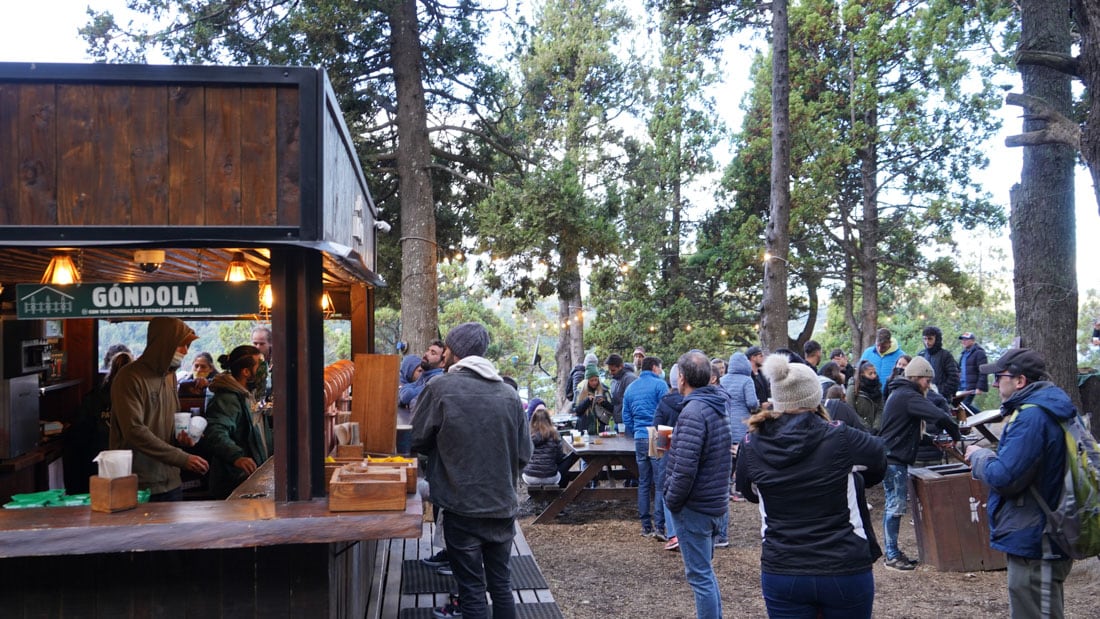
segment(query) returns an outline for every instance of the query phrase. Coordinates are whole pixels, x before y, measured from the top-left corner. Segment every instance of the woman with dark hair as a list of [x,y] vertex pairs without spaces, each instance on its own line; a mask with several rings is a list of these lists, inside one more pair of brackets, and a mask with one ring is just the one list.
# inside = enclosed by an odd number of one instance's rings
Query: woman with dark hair
[[812,368],[790,362],[785,356],[773,354],[767,358],[762,369],[771,384],[773,409],[756,414],[749,421],[750,430],[741,443],[736,471],[736,487],[749,501],[760,504],[762,531],[761,586],[769,617],[871,618],[875,593],[872,565],[882,553],[874,534],[865,498],[865,488],[881,482],[886,469],[885,447],[881,439],[829,419],[820,403],[820,383]]
[[220,355],[218,363],[226,372],[217,375],[209,386],[214,395],[206,410],[208,424],[201,441],[203,449],[209,454],[210,468],[209,486],[212,498],[224,499],[261,464],[272,454],[272,438],[251,393],[257,385],[261,354],[258,348],[250,345],[237,346],[229,355]]
[[214,360],[210,352],[199,352],[192,361],[192,371],[179,380],[178,393],[180,397],[202,397],[212,378],[215,373]]
[[849,383],[846,396],[847,403],[854,408],[866,427],[873,433],[877,434],[881,427],[884,398],[881,384],[875,364],[870,361],[862,360],[854,377]]
[[912,359],[912,356],[903,353],[897,360],[890,376],[887,378],[886,383],[883,387],[883,391],[884,395],[883,400],[883,404],[888,399],[891,392],[890,383],[897,378],[904,378],[904,371]]

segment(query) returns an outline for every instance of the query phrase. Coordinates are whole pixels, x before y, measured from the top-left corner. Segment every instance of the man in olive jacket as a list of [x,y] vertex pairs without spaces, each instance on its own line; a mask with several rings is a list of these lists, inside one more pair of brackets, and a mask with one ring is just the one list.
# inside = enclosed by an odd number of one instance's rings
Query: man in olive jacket
[[[447,554],[458,588],[462,616],[487,617],[486,590],[492,599],[494,618],[503,619],[515,618],[509,563],[518,503],[515,489],[522,470],[531,457],[533,448],[523,407],[516,391],[501,379],[492,362],[484,357],[489,344],[489,334],[480,323],[468,322],[453,328],[446,336],[443,362],[447,372],[431,380],[419,395],[413,417],[412,448],[427,457],[426,473],[432,500],[444,512],[443,525]],[[453,613],[458,609],[444,607],[441,612]]]
[[178,318],[158,317],[149,322],[146,348],[142,355],[119,371],[112,384],[111,403],[110,448],[133,451],[132,472],[138,476],[139,488],[150,490],[152,501],[169,501],[182,499],[180,468],[205,475],[209,465],[203,458],[189,453],[172,444],[174,438],[181,446],[189,447],[193,445],[185,431],[174,437],[174,414],[180,410],[175,371],[179,368],[191,342],[197,339],[196,333]]

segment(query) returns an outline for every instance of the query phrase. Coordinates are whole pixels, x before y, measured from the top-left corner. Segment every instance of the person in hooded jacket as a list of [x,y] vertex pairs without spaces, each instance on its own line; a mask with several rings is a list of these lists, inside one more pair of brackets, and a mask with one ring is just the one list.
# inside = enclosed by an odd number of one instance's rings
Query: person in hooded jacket
[[145,351],[137,359],[119,370],[111,389],[110,449],[133,450],[132,472],[137,475],[139,488],[150,490],[150,501],[173,501],[182,499],[180,468],[202,475],[206,473],[209,465],[206,460],[181,448],[194,445],[185,431],[174,436],[174,415],[179,409],[176,374],[191,344],[197,337],[193,330],[178,318],[158,317],[149,321]]
[[750,430],[740,445],[735,487],[751,502],[760,503],[763,538],[761,554],[761,583],[768,614],[773,617],[871,618],[874,595],[873,564],[882,553],[875,538],[864,494],[865,488],[881,482],[886,466],[885,448],[880,438],[828,419],[820,404],[820,383],[811,368],[790,362],[780,354],[767,357],[763,369],[771,385],[773,410],[760,412],[749,419]]
[[884,405],[883,391],[877,370],[874,364],[868,361],[861,361],[854,377],[849,383],[846,393],[846,401],[857,413],[862,420],[865,427],[877,434],[881,428],[882,413]]
[[722,607],[718,584],[712,565],[714,544],[722,523],[728,512],[729,482],[731,473],[729,421],[726,417],[725,395],[718,385],[711,384],[711,366],[708,358],[700,352],[687,352],[677,361],[679,390],[684,394],[684,406],[678,417],[669,449],[666,454],[664,487],[659,489],[672,516],[685,569],[686,578],[694,593],[697,619],[722,617]]
[[[897,359],[906,353],[893,341],[891,331],[886,328],[880,328],[876,333],[876,343],[863,351],[859,361],[869,361],[874,364],[879,377],[888,377],[891,373]],[[882,379],[882,388],[885,396],[886,385],[888,381]]]
[[747,433],[747,420],[760,406],[752,376],[751,366],[747,356],[739,351],[730,355],[727,372],[720,380],[720,385],[729,395],[726,407],[726,411],[731,427],[731,435],[735,444]]
[[929,362],[933,369],[935,375],[934,382],[940,395],[949,400],[960,390],[960,373],[959,366],[950,351],[943,348],[943,334],[940,328],[933,326],[928,326],[923,329],[922,333],[925,349],[918,354]]
[[213,397],[206,411],[208,423],[202,441],[204,452],[211,456],[209,481],[211,498],[224,499],[271,455],[273,446],[272,437],[253,397],[253,391],[257,385],[258,369],[262,357],[259,349],[249,344],[234,348],[229,355],[220,355],[218,362],[225,372],[217,374],[210,385]]

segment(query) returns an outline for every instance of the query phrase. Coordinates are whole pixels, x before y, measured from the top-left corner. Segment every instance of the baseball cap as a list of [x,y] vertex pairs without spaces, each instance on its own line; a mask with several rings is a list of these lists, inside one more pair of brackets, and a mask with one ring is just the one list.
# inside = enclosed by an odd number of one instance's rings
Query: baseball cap
[[764,353],[763,352],[760,346],[750,346],[745,352],[746,357],[751,358],[756,355]]
[[975,339],[975,337],[973,333],[969,332],[964,332],[957,338],[960,340],[971,340]]
[[1008,349],[996,362],[981,365],[978,370],[983,374],[995,374],[1008,372],[1013,375],[1023,375],[1031,380],[1041,379],[1046,373],[1045,363],[1039,354],[1030,349],[1024,348]]

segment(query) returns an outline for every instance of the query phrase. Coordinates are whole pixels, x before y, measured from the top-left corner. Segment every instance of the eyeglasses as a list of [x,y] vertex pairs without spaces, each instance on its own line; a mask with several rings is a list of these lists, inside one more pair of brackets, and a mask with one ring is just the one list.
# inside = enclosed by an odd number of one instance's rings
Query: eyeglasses
[[999,380],[1003,378],[1011,378],[1015,376],[1015,375],[1005,372],[1007,373],[994,374],[994,384],[996,385]]

